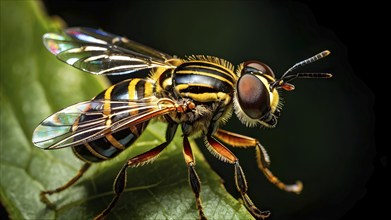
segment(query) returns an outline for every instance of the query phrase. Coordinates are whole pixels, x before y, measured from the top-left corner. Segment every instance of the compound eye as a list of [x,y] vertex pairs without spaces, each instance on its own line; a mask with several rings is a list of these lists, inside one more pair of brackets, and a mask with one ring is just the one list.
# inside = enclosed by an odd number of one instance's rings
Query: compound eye
[[270,100],[269,93],[267,89],[261,80],[256,76],[252,74],[243,74],[239,79],[237,85],[237,97],[240,107],[245,114],[249,117],[253,119],[260,119],[264,115],[270,111]]
[[269,67],[265,64],[259,61],[248,61],[244,63],[244,66],[242,71],[242,75],[245,74],[249,74],[251,73],[258,74],[256,73],[261,74],[267,75],[275,79],[275,76],[273,72],[270,67]]

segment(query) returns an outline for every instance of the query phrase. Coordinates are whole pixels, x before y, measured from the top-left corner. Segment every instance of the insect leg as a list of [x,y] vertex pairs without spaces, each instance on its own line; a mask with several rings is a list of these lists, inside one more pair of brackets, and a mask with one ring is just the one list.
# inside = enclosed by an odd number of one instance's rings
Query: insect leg
[[259,141],[253,138],[231,132],[220,129],[218,129],[213,136],[226,143],[235,147],[255,147],[258,167],[264,174],[268,180],[282,190],[289,192],[293,192],[299,195],[303,188],[303,185],[301,181],[296,181],[296,183],[288,185],[279,180],[268,168],[270,164],[270,160],[265,148],[261,145]]
[[235,171],[235,181],[237,189],[240,192],[245,205],[252,214],[258,218],[264,219],[270,216],[270,211],[262,211],[257,208],[251,200],[247,194],[248,187],[246,181],[245,176],[237,158],[232,152],[214,138],[211,136],[206,136],[205,142],[207,146],[209,151],[215,156],[224,162],[229,163],[234,165]]
[[200,180],[195,170],[195,160],[193,156],[191,147],[187,137],[185,136],[183,140],[183,152],[186,164],[187,164],[188,168],[189,178],[189,182],[191,186],[193,192],[194,192],[196,200],[196,206],[198,210],[200,219],[202,220],[207,219],[204,213],[200,196],[201,187]]
[[89,168],[92,165],[89,163],[85,163],[81,168],[76,175],[65,184],[64,185],[52,190],[48,190],[42,191],[40,193],[40,200],[44,203],[49,207],[53,209],[55,208],[55,205],[48,199],[46,195],[50,195],[56,193],[58,193],[68,188],[74,184],[76,183],[76,181],[80,179],[83,175]]
[[135,167],[140,166],[152,161],[157,158],[159,154],[163,151],[172,140],[175,134],[178,124],[172,123],[168,125],[166,132],[166,142],[165,142],[150,150],[146,152],[136,156],[128,160],[121,169],[118,174],[114,182],[113,187],[115,194],[114,198],[112,200],[105,210],[102,211],[99,215],[94,218],[94,220],[101,220],[106,218],[106,217],[115,206],[120,196],[124,190],[126,186],[127,174],[127,167]]

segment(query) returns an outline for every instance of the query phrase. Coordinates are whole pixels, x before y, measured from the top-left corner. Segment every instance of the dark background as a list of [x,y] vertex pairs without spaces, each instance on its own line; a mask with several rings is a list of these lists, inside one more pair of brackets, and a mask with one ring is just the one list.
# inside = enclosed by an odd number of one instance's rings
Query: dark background
[[317,1],[298,1],[307,5],[314,15],[319,26],[332,30],[340,41],[347,49],[348,54],[347,59],[352,68],[355,75],[369,87],[374,96],[374,101],[373,109],[375,114],[374,129],[376,155],[373,160],[374,165],[374,169],[366,186],[367,191],[365,195],[355,203],[353,207],[346,212],[340,219],[352,219],[356,218],[365,219],[381,219],[387,216],[389,206],[385,202],[390,194],[389,147],[388,149],[386,138],[382,129],[387,127],[383,118],[386,114],[382,102],[385,90],[379,83],[387,70],[387,65],[386,57],[380,55],[387,44],[386,36],[384,32],[385,23],[383,19],[384,11],[382,4],[376,1],[372,2],[355,2],[352,4],[343,4],[339,1],[327,1],[320,3]]
[[[387,115],[381,105],[388,100],[380,98],[380,89],[388,84],[384,77],[388,72],[385,57],[378,54],[385,49],[385,36],[380,28],[384,25],[381,5],[356,3],[345,6],[336,1],[188,1],[112,1],[108,2],[44,1],[50,15],[59,15],[70,26],[88,26],[127,36],[131,39],[168,53],[180,56],[195,54],[213,55],[229,60],[235,65],[248,59],[260,59],[266,63],[279,75],[296,62],[328,48],[333,52],[330,57],[304,68],[303,71],[333,72],[334,80],[296,81],[297,91],[282,94],[286,103],[277,128],[269,130],[250,129],[240,126],[234,115],[227,129],[259,138],[271,155],[272,171],[283,180],[290,183],[300,178],[305,183],[302,196],[295,196],[279,191],[269,184],[255,167],[254,150],[233,149],[234,153],[239,157],[249,183],[251,197],[258,206],[272,210],[274,219],[327,219],[374,218],[386,215],[386,204],[379,200],[389,193],[390,182],[385,179],[385,170],[389,162],[386,146],[380,144],[386,138],[380,135],[380,128]],[[227,188],[235,197],[239,196],[234,188],[231,167],[218,161],[203,150],[205,157],[224,180]]]

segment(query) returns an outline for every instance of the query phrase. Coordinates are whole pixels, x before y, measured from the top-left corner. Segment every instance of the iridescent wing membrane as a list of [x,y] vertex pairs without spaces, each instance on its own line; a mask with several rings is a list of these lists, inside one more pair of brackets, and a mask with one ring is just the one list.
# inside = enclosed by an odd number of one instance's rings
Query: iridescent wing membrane
[[83,71],[94,74],[115,75],[128,74],[139,70],[157,67],[174,68],[176,67],[167,62],[174,57],[158,51],[123,37],[102,31],[90,28],[81,28],[77,27],[65,29],[63,35],[52,33],[48,33],[43,36],[44,44],[49,51],[57,56],[58,59]]
[[[127,127],[148,121],[154,117],[168,113],[177,109],[174,100],[163,98],[153,97],[136,100],[129,100],[123,99],[119,100],[95,99],[70,106],[52,115],[43,121],[35,130],[33,134],[33,142],[37,147],[47,149],[55,149],[74,146],[98,139],[108,134],[116,132]],[[64,30],[64,34],[49,33],[44,35],[43,40],[45,45],[50,52],[56,55],[58,59],[83,71],[94,74],[113,75],[118,75],[131,73],[140,70],[158,67],[171,68],[177,67],[166,62],[173,57],[123,37],[111,34],[103,31],[90,28],[69,28]]]
[[[117,101],[113,100],[94,100],[78,103],[68,107],[50,116],[41,123],[35,130],[33,134],[33,142],[37,147],[47,149],[54,149],[75,146],[101,138],[108,134],[114,133],[130,126],[145,122],[157,116],[163,115],[176,110],[176,105],[172,99],[151,97],[139,100],[129,101],[131,100],[121,100]],[[110,114],[107,114],[107,106],[110,106]]]

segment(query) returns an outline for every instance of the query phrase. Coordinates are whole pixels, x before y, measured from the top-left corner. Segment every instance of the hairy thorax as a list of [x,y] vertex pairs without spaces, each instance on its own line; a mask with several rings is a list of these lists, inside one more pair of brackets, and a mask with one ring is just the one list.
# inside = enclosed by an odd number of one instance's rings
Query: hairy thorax
[[227,106],[223,103],[214,102],[212,103],[201,103],[196,104],[196,108],[192,111],[183,113],[173,112],[160,119],[167,122],[171,121],[181,125],[184,136],[199,136],[203,134],[207,134],[214,127],[219,126],[225,123],[230,117],[232,113],[232,103]]

